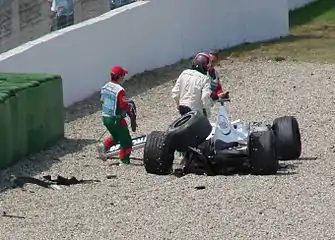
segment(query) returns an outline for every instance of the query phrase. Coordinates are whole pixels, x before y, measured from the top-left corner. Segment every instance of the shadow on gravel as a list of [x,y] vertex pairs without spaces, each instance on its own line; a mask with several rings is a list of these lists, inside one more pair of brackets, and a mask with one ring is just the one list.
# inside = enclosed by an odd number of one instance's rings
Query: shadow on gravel
[[318,159],[317,157],[302,157],[297,160],[308,161],[314,161]]
[[[145,165],[142,163],[138,163],[132,162],[128,165],[131,167],[142,167]],[[120,165],[119,162],[112,162],[114,163],[110,163],[109,166],[119,166]]]
[[75,120],[95,113],[101,109],[100,98],[100,93],[96,93],[92,95],[92,96],[85,100],[74,104],[67,108],[66,109],[65,114],[65,118],[64,122],[67,123],[71,122]]
[[96,140],[88,139],[70,139],[64,138],[58,142],[54,145],[38,153],[24,158],[19,161],[14,165],[0,171],[0,193],[3,192],[2,190],[6,188],[10,185],[9,178],[11,174],[18,176],[33,176],[41,172],[48,170],[52,165],[61,161],[60,158],[68,154],[71,154],[80,151],[85,147],[91,144],[96,143]]
[[292,172],[278,171],[276,175],[277,176],[286,176],[298,174],[297,172]]
[[297,169],[300,164],[296,162],[292,162],[294,163],[280,163],[280,166],[278,171],[277,174],[282,175],[292,175],[297,173],[295,172],[291,172]]
[[[298,174],[298,173],[294,171],[294,170],[298,167],[293,164],[289,166],[285,166],[288,168],[278,170],[277,174],[273,175],[276,176],[286,176]],[[250,171],[244,171],[240,169],[241,170],[236,170],[227,172],[223,172],[213,176],[240,176],[251,175]],[[170,175],[180,178],[190,174],[203,175],[203,174],[190,173],[186,174],[183,173],[182,169],[178,168],[174,170],[174,172]],[[212,175],[207,175],[210,176]]]
[[[313,161],[319,159],[316,157],[301,157],[295,160],[285,161],[280,161],[278,170],[276,176],[285,176],[299,174],[295,171],[303,162],[301,161]],[[232,176],[237,175],[241,176],[246,175],[250,175],[250,169],[247,167],[242,166],[244,165],[236,165],[238,166],[226,168],[222,166],[222,168],[219,172],[212,176]],[[191,172],[186,174],[184,173],[182,168],[176,168],[172,174],[173,176],[178,177],[183,177],[189,174],[198,174],[195,172]],[[201,172],[199,175],[204,175],[201,170]],[[209,175],[207,176],[211,176],[213,175]]]

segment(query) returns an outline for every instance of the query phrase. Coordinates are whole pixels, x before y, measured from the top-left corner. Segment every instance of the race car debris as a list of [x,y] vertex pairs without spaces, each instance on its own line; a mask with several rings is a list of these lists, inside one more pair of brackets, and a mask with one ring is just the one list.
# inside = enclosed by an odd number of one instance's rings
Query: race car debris
[[13,185],[9,188],[13,188],[18,187],[22,189],[23,189],[26,184],[32,184],[37,185],[42,187],[51,189],[55,190],[59,190],[60,188],[54,184],[49,182],[46,182],[42,180],[35,178],[27,176],[19,176],[11,175],[10,177],[10,181]]
[[32,184],[40,186],[46,188],[55,190],[59,190],[61,189],[59,185],[63,185],[67,186],[77,184],[84,184],[96,182],[100,182],[100,180],[78,180],[78,179],[74,177],[68,178],[63,177],[59,175],[54,179],[52,179],[50,175],[43,176],[44,180],[43,180],[28,176],[20,176],[10,175],[10,182],[13,184],[2,191],[7,189],[20,188],[24,191],[25,191],[24,186],[27,184]]
[[8,214],[4,211],[3,210],[2,217],[13,218],[21,219],[25,219],[25,217],[23,216],[10,215]]
[[58,185],[64,185],[66,186],[78,184],[84,184],[96,182],[102,182],[99,180],[78,180],[78,179],[74,177],[68,178],[63,177],[59,175],[54,179],[52,179],[50,175],[45,175],[47,176],[43,176],[43,178],[49,181],[57,184]]
[[109,179],[116,179],[118,177],[115,175],[107,175],[106,178]]

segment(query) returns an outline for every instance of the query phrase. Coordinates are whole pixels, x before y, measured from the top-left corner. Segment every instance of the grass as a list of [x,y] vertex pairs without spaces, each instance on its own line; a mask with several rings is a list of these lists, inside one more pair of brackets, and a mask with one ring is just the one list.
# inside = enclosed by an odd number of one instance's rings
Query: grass
[[335,0],[318,0],[302,8],[289,12],[290,24],[290,32],[289,36],[276,40],[271,41],[240,45],[232,48],[223,50],[220,57],[225,58],[229,57],[231,59],[237,58],[242,59],[250,59],[254,60],[259,59],[273,59],[278,61],[286,59],[295,61],[316,62],[324,62],[335,63]]

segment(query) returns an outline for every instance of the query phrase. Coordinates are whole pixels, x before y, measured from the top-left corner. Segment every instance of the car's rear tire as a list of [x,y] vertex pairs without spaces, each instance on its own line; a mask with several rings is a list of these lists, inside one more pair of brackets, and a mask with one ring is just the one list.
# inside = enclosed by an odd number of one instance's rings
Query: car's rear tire
[[251,174],[258,175],[267,175],[276,174],[278,169],[279,164],[276,152],[275,137],[274,133],[270,130],[266,131],[252,132],[249,137],[249,149],[251,170]]
[[297,119],[291,116],[284,116],[278,118],[274,120],[272,128],[275,134],[276,138],[276,145],[278,157],[281,160],[291,160],[299,158],[301,154],[301,138],[299,126]]
[[177,151],[184,152],[188,150],[188,147],[195,147],[204,142],[211,132],[212,130],[212,126],[206,116],[199,111],[191,111],[177,119],[170,125],[168,129],[168,133],[171,138],[173,142],[174,147]]
[[144,153],[143,160],[146,171],[148,173],[160,175],[167,175],[172,173],[173,169],[172,169],[174,157],[174,150],[171,146],[170,139],[165,132],[157,131],[152,131],[147,137],[146,143],[144,147]]

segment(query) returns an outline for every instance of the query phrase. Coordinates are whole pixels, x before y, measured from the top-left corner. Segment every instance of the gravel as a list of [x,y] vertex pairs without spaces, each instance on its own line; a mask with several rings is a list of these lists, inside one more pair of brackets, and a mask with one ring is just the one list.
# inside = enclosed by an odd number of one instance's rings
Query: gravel
[[[101,161],[96,159],[95,144],[104,131],[100,118],[98,94],[68,110],[66,125],[66,139],[50,149],[34,155],[1,173],[1,187],[7,187],[9,174],[28,174],[37,177],[48,174],[87,179],[100,179],[100,183],[81,185],[63,186],[61,190],[51,190],[28,184],[25,192],[19,189],[7,190],[0,194],[0,211],[9,214],[26,217],[22,219],[1,217],[0,232],[2,239],[86,239],[286,239],[333,239],[335,234],[335,193],[334,189],[335,151],[335,135],[334,131],[335,113],[335,65],[288,62],[260,62],[256,61],[234,62],[226,60],[219,69],[224,78],[224,87],[230,90],[232,101],[228,106],[232,120],[239,118],[244,121],[265,120],[272,121],[275,117],[283,115],[295,115],[300,123],[303,145],[302,159],[284,162],[288,169],[275,176],[260,176],[242,175],[209,177],[190,175],[180,178],[173,176],[158,176],[146,174],[140,160],[131,166],[116,166],[117,160]],[[170,93],[174,80],[180,72],[182,65],[172,71],[170,67],[139,75],[134,82],[127,82],[126,87],[137,103],[139,115],[138,132],[131,134],[135,136],[155,130],[164,130],[170,122],[178,116],[174,102],[170,99]],[[137,149],[132,156],[141,157],[143,152]],[[117,175],[108,180],[107,175]]]

